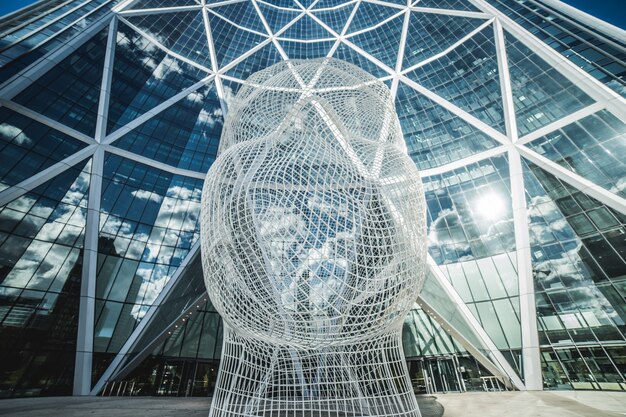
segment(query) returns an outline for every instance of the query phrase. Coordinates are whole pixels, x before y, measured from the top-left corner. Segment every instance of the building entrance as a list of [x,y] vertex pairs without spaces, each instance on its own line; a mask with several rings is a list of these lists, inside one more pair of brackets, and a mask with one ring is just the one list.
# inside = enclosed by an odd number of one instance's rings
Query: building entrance
[[458,360],[456,355],[431,358],[426,358],[421,360],[422,364],[422,372],[425,391],[430,394],[437,393],[460,392],[465,392],[466,390]]

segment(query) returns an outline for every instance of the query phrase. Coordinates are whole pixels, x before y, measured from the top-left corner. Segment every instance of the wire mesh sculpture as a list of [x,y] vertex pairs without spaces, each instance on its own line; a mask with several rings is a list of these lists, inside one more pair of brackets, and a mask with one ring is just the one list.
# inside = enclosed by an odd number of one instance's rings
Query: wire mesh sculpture
[[388,87],[359,68],[345,62],[326,58],[318,60],[282,62],[250,76],[230,105],[220,144],[220,154],[207,175],[203,192],[201,232],[203,267],[209,296],[225,322],[222,360],[211,408],[210,417],[259,416],[420,416],[407,371],[400,340],[403,319],[416,300],[425,276],[425,209],[420,177],[407,153]]

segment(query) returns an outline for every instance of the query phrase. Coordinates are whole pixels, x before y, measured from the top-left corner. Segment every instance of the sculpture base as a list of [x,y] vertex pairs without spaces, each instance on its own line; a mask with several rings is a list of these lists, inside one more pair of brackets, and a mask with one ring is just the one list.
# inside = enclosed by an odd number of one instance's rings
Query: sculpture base
[[241,417],[245,416],[282,417],[354,417],[358,416],[403,417],[420,417],[417,402],[409,379],[398,331],[350,345],[342,345],[305,350],[283,345],[278,345],[239,336],[232,330],[226,328],[220,370],[209,417]]

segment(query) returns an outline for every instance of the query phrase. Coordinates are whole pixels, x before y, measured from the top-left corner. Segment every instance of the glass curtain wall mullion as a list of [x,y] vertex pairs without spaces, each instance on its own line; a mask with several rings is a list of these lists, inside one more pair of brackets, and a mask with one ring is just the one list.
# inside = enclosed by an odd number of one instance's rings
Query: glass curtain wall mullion
[[130,17],[131,16],[141,16],[153,14],[166,14],[170,13],[191,11],[196,10],[200,11],[202,6],[198,4],[199,5],[186,6],[182,6],[159,8],[142,9],[124,10],[117,13],[120,16]]
[[508,152],[508,148],[505,146],[499,146],[476,154],[447,164],[432,168],[427,169],[423,169],[419,172],[423,178],[435,175],[438,175],[461,168],[467,165]]
[[402,74],[406,74],[429,63],[437,60],[441,58],[460,46],[466,41],[486,28],[493,23],[495,18],[490,18],[481,25],[448,47],[444,50],[420,62],[401,71]]
[[447,15],[464,17],[484,19],[488,19],[492,17],[491,15],[487,13],[467,11],[447,9],[441,9],[425,7],[420,7],[418,2],[414,4],[416,5],[410,6],[410,10],[413,11],[423,13],[430,13]]
[[537,165],[551,174],[570,185],[611,208],[623,214],[626,214],[626,199],[623,198],[603,188],[583,177],[567,169],[530,149],[525,146],[516,146],[517,150],[524,158]]
[[567,14],[573,19],[577,20],[579,24],[595,33],[598,32],[604,36],[616,36],[614,41],[622,44],[622,46],[626,47],[626,30],[622,29],[588,14],[561,1],[547,0],[540,0],[540,3],[545,7],[557,11],[561,14]]
[[[108,0],[89,12],[84,15],[79,17],[75,20],[69,24],[65,25],[62,29],[50,36],[45,38],[40,42],[31,47],[26,51],[22,51],[19,56],[23,56],[33,51],[63,34],[65,32],[73,29],[75,25],[79,25],[81,21],[86,22],[87,18],[94,14],[100,13],[101,9],[106,9],[113,0]],[[100,19],[105,19],[108,17],[105,15],[109,15],[112,13],[109,11]],[[14,43],[11,47],[16,45],[19,43]],[[9,48],[6,49],[8,52]]]
[[405,49],[408,29],[411,16],[411,13],[407,11],[405,14],[403,23],[402,24],[402,30],[399,47],[398,54],[395,67],[395,73],[400,72],[402,68]]

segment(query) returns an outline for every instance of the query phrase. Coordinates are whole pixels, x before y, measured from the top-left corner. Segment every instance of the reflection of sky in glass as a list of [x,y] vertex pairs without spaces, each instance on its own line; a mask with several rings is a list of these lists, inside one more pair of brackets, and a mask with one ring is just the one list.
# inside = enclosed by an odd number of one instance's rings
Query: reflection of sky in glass
[[[537,288],[537,304],[540,328],[552,343],[579,341],[596,341],[598,336],[605,340],[617,339],[624,340],[624,336],[615,326],[624,329],[626,314],[620,306],[612,303],[620,297],[606,277],[595,249],[589,247],[590,237],[603,239],[601,229],[589,222],[589,229],[579,237],[573,226],[589,213],[604,206],[572,189],[563,185],[553,177],[536,167],[526,166],[525,172],[534,276]],[[624,271],[624,260],[616,258],[612,261],[621,264]],[[567,209],[579,213],[567,216]],[[617,229],[625,230],[623,223]],[[604,227],[610,229],[618,225],[617,221],[614,226]],[[575,210],[571,204],[578,205]],[[605,257],[611,255],[607,250]]]
[[[89,173],[91,164],[87,163],[81,172],[70,170],[66,174],[11,202],[0,211],[0,221],[4,228],[10,227],[14,236],[3,241],[1,252],[6,273],[0,288],[0,296],[20,295],[24,299],[41,301],[38,307],[38,314],[48,314],[54,307],[59,292],[63,291],[66,282],[81,254],[82,242],[86,217],[87,196],[89,185]],[[29,237],[26,241],[18,236]],[[36,194],[43,192],[45,197]]]
[[[97,297],[108,301],[96,325],[96,337],[105,339],[113,336],[116,328],[125,329],[120,323],[131,321],[130,328],[134,327],[134,322],[142,317],[187,254],[199,235],[198,222],[202,181],[168,173],[112,155],[106,155],[102,205],[100,218],[99,261],[100,267],[97,282]],[[126,303],[131,309],[122,310],[122,303]]]
[[514,250],[515,247],[507,162],[505,155],[484,160],[444,174],[423,178],[426,194],[428,208],[428,223],[429,251],[438,264],[443,264],[480,258]]

